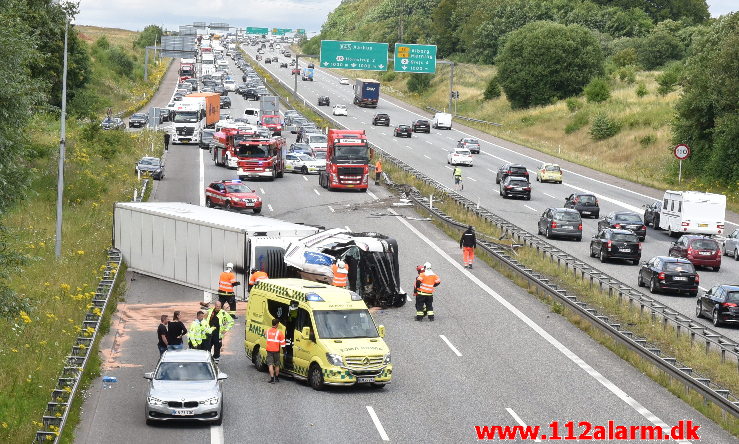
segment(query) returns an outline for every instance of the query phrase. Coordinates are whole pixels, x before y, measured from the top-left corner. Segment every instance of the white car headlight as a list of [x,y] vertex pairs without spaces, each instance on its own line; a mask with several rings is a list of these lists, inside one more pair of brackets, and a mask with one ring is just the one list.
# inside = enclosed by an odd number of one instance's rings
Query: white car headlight
[[389,352],[388,354],[384,356],[383,363],[386,364],[390,364],[391,362],[391,355]]
[[233,200],[235,202],[241,202],[242,200],[242,199],[237,197],[234,197],[230,199]]
[[208,399],[203,402],[202,403],[210,405],[217,405],[219,402],[220,398],[218,397],[213,397]]
[[147,399],[147,403],[150,405],[155,406],[160,405],[164,405],[164,402],[156,397],[148,396]]
[[331,365],[338,366],[344,366],[344,363],[342,355],[330,353],[326,353],[326,356],[328,361]]

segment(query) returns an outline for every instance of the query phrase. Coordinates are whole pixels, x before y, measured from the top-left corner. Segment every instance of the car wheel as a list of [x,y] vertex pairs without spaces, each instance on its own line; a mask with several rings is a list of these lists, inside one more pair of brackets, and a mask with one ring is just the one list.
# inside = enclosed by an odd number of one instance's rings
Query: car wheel
[[545,235],[547,239],[550,239],[551,237],[551,231],[549,227],[547,227]]
[[735,249],[733,255],[735,261],[739,261],[739,249]]
[[503,193],[502,189],[499,189],[499,195],[504,198],[505,198],[504,191]]
[[500,179],[496,176],[495,183],[498,184],[500,183]]
[[589,250],[589,256],[592,258],[596,257],[596,254],[593,249],[592,245],[590,245]]
[[712,312],[712,324],[717,327],[721,325],[722,323],[719,318],[718,310],[719,309],[715,308],[714,309]]
[[696,305],[696,309],[695,312],[696,318],[700,318],[699,319],[703,317],[702,309],[702,305],[701,301],[697,301]]
[[152,420],[147,418],[146,421],[146,425],[149,426],[154,426],[156,423],[156,421]]
[[265,372],[266,370],[266,366],[259,353],[259,346],[255,346],[252,353],[252,362],[254,365],[256,370],[260,372]]
[[258,214],[261,213],[262,209],[260,208],[254,208],[253,211],[254,214]]
[[321,367],[317,364],[313,363],[309,370],[309,381],[310,385],[314,390],[319,391],[323,390],[324,386],[324,380],[322,371]]
[[526,196],[525,199],[525,200],[529,201],[531,200],[531,196],[530,194]]
[[223,421],[224,414],[225,410],[225,405],[222,401],[221,404],[221,409],[219,417],[217,420],[213,421],[213,425],[220,426],[222,425]]
[[308,170],[306,166],[303,166],[301,169],[301,174],[305,175],[308,174]]
[[206,198],[205,203],[206,207],[211,208],[213,207],[213,204],[210,198]]
[[644,287],[644,283],[642,279],[641,273],[639,273],[638,276],[637,283],[638,287]]
[[380,390],[384,388],[386,384],[382,383],[372,383],[371,382],[370,387],[377,390]]
[[658,292],[658,288],[656,282],[656,281],[653,277],[650,281],[649,289],[650,293],[655,294]]
[[230,211],[232,208],[231,203],[230,201],[226,201],[225,207],[227,211]]
[[603,249],[601,249],[599,257],[601,263],[605,263],[607,262],[607,258]]
[[718,272],[720,270],[720,266],[715,266],[717,267],[712,267],[714,272]]
[[582,240],[582,236],[580,236],[575,239],[577,242],[581,242]]

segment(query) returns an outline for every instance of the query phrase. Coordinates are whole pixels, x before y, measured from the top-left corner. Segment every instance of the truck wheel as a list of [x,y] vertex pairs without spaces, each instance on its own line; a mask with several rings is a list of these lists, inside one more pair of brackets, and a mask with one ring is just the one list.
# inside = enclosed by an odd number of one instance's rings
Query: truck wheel
[[277,178],[283,178],[284,176],[284,169],[282,170],[278,173],[276,175]]
[[319,391],[323,390],[324,386],[324,380],[321,367],[318,364],[314,363],[310,366],[308,378],[310,385],[314,390]]
[[276,171],[273,169],[271,178],[269,179],[272,181],[274,181],[276,177]]
[[232,209],[231,203],[230,201],[226,201],[225,208],[227,211],[231,211]]
[[266,371],[266,367],[259,353],[259,346],[255,346],[252,353],[252,362],[254,365],[257,371],[261,372],[265,372]]

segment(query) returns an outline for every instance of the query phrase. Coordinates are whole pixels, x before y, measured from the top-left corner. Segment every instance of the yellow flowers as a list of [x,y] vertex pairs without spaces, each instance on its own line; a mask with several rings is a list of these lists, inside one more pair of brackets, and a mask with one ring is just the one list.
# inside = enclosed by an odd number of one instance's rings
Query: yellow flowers
[[2,424],[1,422],[2,428],[7,429],[9,427],[7,423],[6,422],[2,422]]
[[64,386],[62,390],[67,393],[71,393],[72,389],[70,386]]
[[49,282],[45,282],[44,285],[45,287],[49,287],[51,284]]
[[18,353],[18,350],[16,348],[12,348],[11,351],[11,352],[16,353]]
[[57,319],[57,316],[55,314],[46,312],[48,313],[45,314],[48,319],[53,321]]
[[69,284],[63,283],[60,285],[61,290],[65,291],[69,291],[71,288],[71,286]]
[[82,250],[78,250],[77,249],[76,254],[81,256],[85,254],[86,253]]
[[28,315],[25,311],[21,311],[20,314],[20,316],[24,323],[28,324],[32,322],[31,318]]

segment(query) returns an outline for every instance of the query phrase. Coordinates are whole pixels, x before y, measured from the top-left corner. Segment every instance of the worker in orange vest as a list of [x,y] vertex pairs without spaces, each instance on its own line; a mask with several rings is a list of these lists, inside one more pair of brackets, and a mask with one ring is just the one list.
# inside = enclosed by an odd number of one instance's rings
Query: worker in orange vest
[[267,354],[266,361],[270,375],[270,379],[269,383],[279,382],[280,356],[280,349],[286,345],[284,333],[277,328],[280,321],[276,318],[272,320],[272,328],[268,329],[266,333],[266,345],[265,349]]
[[226,303],[228,303],[229,307],[228,313],[235,319],[237,319],[236,312],[236,300],[234,287],[241,284],[236,280],[236,276],[233,272],[234,267],[232,263],[227,263],[226,266],[225,271],[220,274],[219,283],[218,296],[222,306],[225,308]]
[[430,321],[434,321],[433,300],[433,295],[437,287],[440,283],[439,277],[432,271],[430,262],[426,262],[423,266],[424,270],[417,278],[415,287],[416,289],[416,320],[421,321],[426,314]]
[[268,274],[264,271],[251,268],[251,273],[248,284],[248,291],[250,292],[253,286],[257,284],[259,281],[264,280],[269,278]]
[[339,259],[336,263],[332,265],[333,278],[332,285],[343,288],[347,287],[348,279],[348,266],[343,260]]
[[375,165],[375,185],[379,185],[381,177],[382,171],[382,165],[380,160],[378,159]]

